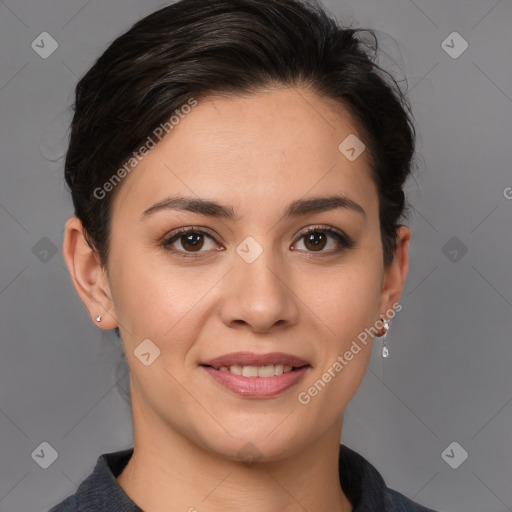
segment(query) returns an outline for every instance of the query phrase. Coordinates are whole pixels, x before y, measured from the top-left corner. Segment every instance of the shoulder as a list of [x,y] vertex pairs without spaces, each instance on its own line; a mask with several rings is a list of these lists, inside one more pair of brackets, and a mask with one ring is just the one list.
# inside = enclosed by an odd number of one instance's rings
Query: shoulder
[[393,489],[387,488],[387,492],[389,499],[392,512],[437,512],[432,509],[426,507],[412,500],[404,495]]
[[76,500],[76,495],[74,495],[65,499],[65,500],[51,508],[48,512],[79,512],[84,509],[79,508],[79,505]]
[[116,478],[122,471],[128,462],[133,452],[133,448],[101,454],[98,458],[93,471],[83,480],[74,494],[68,497],[52,508],[47,512],[103,512],[107,510],[111,512],[139,512],[140,510],[129,498],[118,484]]
[[382,476],[374,466],[360,454],[342,444],[340,448],[339,459],[339,472],[341,487],[354,506],[353,512],[437,512],[416,502],[397,491],[392,489],[387,486]]

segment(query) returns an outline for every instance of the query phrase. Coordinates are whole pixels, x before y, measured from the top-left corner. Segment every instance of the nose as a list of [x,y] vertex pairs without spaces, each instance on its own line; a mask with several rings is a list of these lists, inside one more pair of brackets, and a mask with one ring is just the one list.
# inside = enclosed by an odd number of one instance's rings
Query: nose
[[299,317],[298,297],[294,294],[290,274],[284,266],[285,262],[278,258],[273,256],[271,249],[265,249],[256,260],[249,263],[237,254],[234,258],[233,269],[223,278],[223,292],[221,301],[220,314],[224,324],[232,328],[246,328],[255,332],[265,332],[277,329],[289,327],[297,322]]

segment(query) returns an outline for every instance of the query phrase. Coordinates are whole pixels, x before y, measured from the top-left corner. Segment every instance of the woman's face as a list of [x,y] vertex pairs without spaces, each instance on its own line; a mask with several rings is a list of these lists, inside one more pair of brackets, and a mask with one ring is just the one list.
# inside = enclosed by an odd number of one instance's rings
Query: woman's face
[[[340,106],[305,89],[282,89],[239,97],[202,99],[121,182],[114,198],[108,280],[103,281],[109,302],[85,301],[93,317],[102,311],[109,328],[119,325],[130,369],[134,422],[149,435],[162,438],[172,432],[224,457],[237,457],[250,445],[261,457],[278,458],[316,441],[341,424],[343,411],[362,380],[370,356],[371,336],[363,344],[361,335],[398,301],[407,270],[408,229],[400,229],[397,256],[388,270],[383,268],[376,185],[372,180],[366,152],[354,159],[361,146],[342,151],[338,147],[350,134],[359,137],[348,114]],[[183,198],[170,207],[152,208],[169,199]],[[287,372],[286,364],[301,368]],[[194,233],[176,233],[194,227]],[[317,234],[303,234],[314,227]]]

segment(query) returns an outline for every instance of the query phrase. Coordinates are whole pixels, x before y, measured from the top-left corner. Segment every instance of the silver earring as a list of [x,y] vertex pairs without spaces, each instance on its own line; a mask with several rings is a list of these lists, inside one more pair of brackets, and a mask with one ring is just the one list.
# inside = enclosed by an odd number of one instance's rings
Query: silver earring
[[98,315],[96,318],[97,323],[98,322],[101,322],[101,315]]
[[386,345],[386,342],[387,332],[389,328],[389,324],[387,320],[383,318],[383,327],[385,331],[384,334],[382,342],[382,349],[381,353],[383,358],[387,358],[389,354],[389,351]]

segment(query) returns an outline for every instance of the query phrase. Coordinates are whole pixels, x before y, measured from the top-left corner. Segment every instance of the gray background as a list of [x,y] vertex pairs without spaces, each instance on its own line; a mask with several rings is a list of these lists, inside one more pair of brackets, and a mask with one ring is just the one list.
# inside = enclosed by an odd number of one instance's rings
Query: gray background
[[[418,131],[419,167],[408,186],[409,201],[415,206],[409,224],[413,233],[410,251],[411,268],[402,297],[403,310],[395,317],[388,335],[389,359],[381,359],[377,339],[367,375],[346,413],[342,442],[363,454],[381,471],[389,486],[430,507],[447,512],[498,512],[512,510],[512,345],[512,274],[511,270],[512,166],[512,6],[510,0],[360,0],[356,1],[326,0],[325,4],[343,23],[377,28],[390,61],[406,74]],[[73,208],[64,184],[62,159],[74,86],[79,78],[115,37],[164,3],[147,0],[0,0],[0,337],[0,512],[32,512],[45,510],[76,490],[76,485],[91,472],[99,454],[132,446],[131,413],[115,384],[121,347],[113,332],[105,333],[93,325],[73,288],[61,254],[63,227]],[[30,455],[45,441],[59,453],[56,462],[43,470]],[[30,45],[45,30],[58,42],[57,51],[43,59]],[[454,440],[470,455],[456,470],[449,466],[441,454]],[[441,44],[455,30],[470,44],[466,51],[454,59]],[[459,39],[446,40],[453,53],[461,50]],[[449,453],[452,464],[462,457],[459,446]]]

